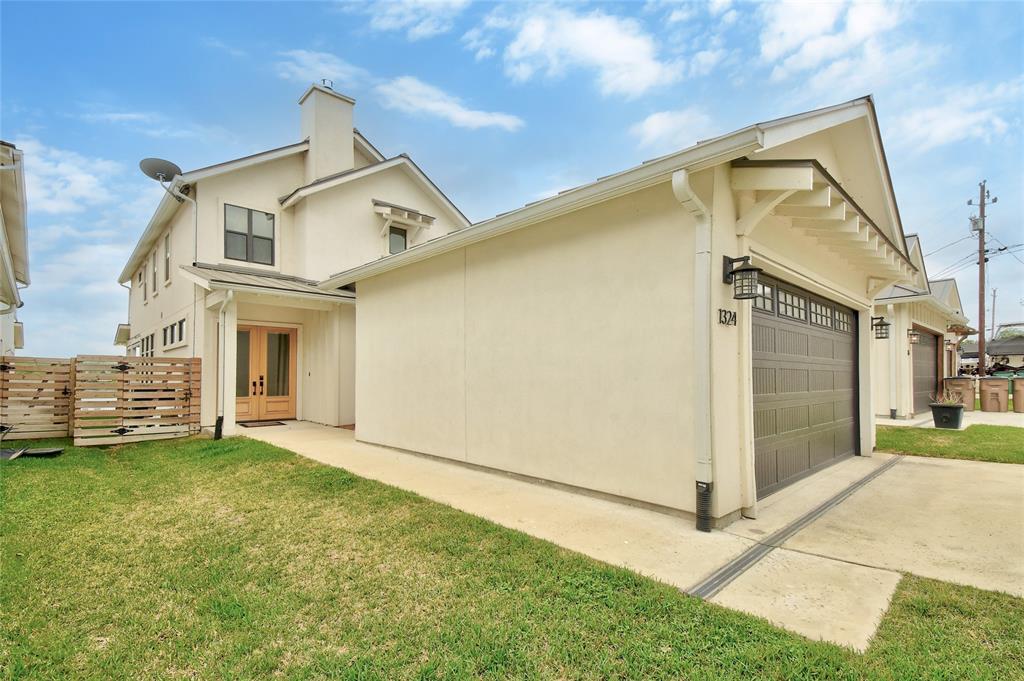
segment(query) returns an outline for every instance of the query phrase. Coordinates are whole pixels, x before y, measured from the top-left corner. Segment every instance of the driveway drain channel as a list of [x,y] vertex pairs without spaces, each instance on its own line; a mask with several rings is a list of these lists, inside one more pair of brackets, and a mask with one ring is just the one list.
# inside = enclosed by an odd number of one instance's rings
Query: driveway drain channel
[[689,590],[688,594],[704,599],[710,599],[746,571],[794,535],[902,460],[903,456],[894,456],[890,460],[847,487],[829,499],[745,551]]

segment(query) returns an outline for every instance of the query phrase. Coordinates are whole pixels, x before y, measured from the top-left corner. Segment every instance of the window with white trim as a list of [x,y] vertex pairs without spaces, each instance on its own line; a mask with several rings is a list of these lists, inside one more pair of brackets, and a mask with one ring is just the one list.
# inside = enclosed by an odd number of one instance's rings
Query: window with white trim
[[224,227],[224,254],[226,259],[238,260],[257,264],[274,265],[275,231],[275,218],[273,214],[229,204],[225,204]]
[[390,226],[389,231],[389,240],[388,242],[389,254],[397,254],[407,249],[408,239],[408,230],[398,227]]
[[138,286],[141,290],[142,296],[142,300],[145,301],[148,299],[144,268],[139,271],[137,276]]
[[183,318],[162,328],[162,339],[164,348],[177,347],[184,344],[185,336],[186,320]]
[[164,282],[170,282],[171,276],[171,267],[170,233],[164,236]]
[[157,260],[157,249],[154,249],[151,259],[151,271],[152,275],[151,279],[152,283],[152,291],[155,296],[158,292],[158,283]]
[[140,356],[145,357],[150,357],[154,356],[155,350],[155,334],[150,334],[142,338]]

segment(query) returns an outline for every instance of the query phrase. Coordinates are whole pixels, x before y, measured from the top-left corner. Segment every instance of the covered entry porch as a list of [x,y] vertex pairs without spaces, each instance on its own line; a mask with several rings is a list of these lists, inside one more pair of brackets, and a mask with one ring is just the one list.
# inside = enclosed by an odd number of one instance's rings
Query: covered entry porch
[[239,423],[300,419],[334,427],[354,423],[354,366],[355,294],[347,291],[326,292],[316,289],[313,282],[286,275],[231,266],[199,264],[181,267],[187,276],[207,292],[203,301],[207,332],[202,340],[204,357],[216,359],[204,363],[203,388],[217,399],[203,402],[203,428],[219,428],[223,436],[237,434]]

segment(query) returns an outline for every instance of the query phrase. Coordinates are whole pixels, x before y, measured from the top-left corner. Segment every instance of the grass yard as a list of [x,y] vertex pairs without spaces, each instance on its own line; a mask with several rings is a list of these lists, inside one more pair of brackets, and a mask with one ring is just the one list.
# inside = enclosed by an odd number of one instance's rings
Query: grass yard
[[59,459],[22,459],[2,464],[0,667],[7,678],[349,678],[353,679],[516,678],[830,679],[1019,679],[1024,665],[1024,599],[912,577],[903,579],[874,643],[864,656],[780,630],[760,620],[685,596],[678,590],[413,495],[254,441],[193,439],[138,444],[109,450],[70,448]]
[[1006,463],[1024,464],[1024,428],[987,425],[972,425],[961,431],[891,426],[878,426],[876,438],[876,450],[902,454]]

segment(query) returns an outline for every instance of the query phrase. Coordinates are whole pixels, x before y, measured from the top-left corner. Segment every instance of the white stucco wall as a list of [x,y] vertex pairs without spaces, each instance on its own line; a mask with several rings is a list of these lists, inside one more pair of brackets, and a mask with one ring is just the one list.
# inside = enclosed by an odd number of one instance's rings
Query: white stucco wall
[[694,510],[691,393],[686,375],[691,357],[691,302],[685,293],[692,278],[692,219],[680,208],[666,184],[472,246],[359,283],[357,317],[357,436],[362,440],[438,455],[689,511]]

